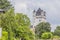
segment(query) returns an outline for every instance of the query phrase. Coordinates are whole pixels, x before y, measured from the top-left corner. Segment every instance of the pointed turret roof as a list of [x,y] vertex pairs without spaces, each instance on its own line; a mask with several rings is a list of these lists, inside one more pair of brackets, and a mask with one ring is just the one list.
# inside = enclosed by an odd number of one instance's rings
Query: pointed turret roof
[[41,14],[42,11],[44,11],[39,8],[36,12],[36,16],[42,15]]

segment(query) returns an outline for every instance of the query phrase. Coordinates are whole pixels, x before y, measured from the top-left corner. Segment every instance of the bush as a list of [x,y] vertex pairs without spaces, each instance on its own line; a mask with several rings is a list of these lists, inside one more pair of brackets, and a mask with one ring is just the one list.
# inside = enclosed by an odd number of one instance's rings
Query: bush
[[1,40],[8,40],[8,32],[4,31],[2,31],[2,36]]
[[42,33],[41,38],[44,39],[48,39],[52,38],[52,33],[50,32],[44,32],[46,33]]

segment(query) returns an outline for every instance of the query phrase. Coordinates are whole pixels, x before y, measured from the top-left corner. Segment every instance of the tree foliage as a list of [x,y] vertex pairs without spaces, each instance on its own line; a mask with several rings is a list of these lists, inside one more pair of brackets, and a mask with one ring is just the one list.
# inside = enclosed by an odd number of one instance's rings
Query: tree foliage
[[[13,37],[18,38],[20,38],[26,40],[33,40],[34,36],[35,35],[31,32],[33,31],[30,31],[29,25],[30,27],[30,22],[29,18],[25,15],[20,13],[16,13],[15,15],[14,10],[13,8],[9,10],[5,13],[0,15],[1,17],[1,22],[0,23],[2,24],[0,24],[3,30],[3,31],[7,31],[8,33],[8,39],[12,40],[13,40]],[[11,38],[12,36],[12,39]]]
[[13,8],[11,9],[4,14],[0,15],[2,16],[1,21],[1,25],[2,29],[8,32],[8,40],[13,40],[12,36],[13,37],[12,29],[14,26],[14,9]]
[[15,17],[16,27],[14,30],[15,36],[16,37],[26,40],[33,40],[34,36],[32,32],[33,31],[30,31],[29,25],[30,27],[30,22],[29,18],[25,15],[20,13],[17,13]]
[[30,21],[28,17],[26,17],[28,16],[21,13],[17,13],[15,17],[15,19],[16,23],[20,26],[30,26]]
[[49,39],[53,37],[52,33],[50,32],[44,32],[46,33],[42,33],[41,38],[44,39]]
[[1,15],[1,26],[3,29],[4,30],[8,31],[9,26],[10,27],[13,27],[14,25],[14,19],[15,21],[14,17],[14,13],[13,9],[10,9],[10,10],[6,12],[6,13]]
[[60,26],[57,26],[54,32],[54,35],[60,36]]
[[17,38],[21,38],[23,40],[33,40],[34,38],[34,33],[33,35],[32,30],[31,32],[29,27],[30,25],[30,21],[28,17],[26,17],[28,16],[21,13],[16,13],[15,15],[14,10],[12,7],[12,6],[8,0],[0,0],[0,9],[5,9],[7,11],[3,14],[0,14],[0,27],[2,27],[3,31],[7,31],[8,33],[8,40],[13,40],[13,37]]
[[8,40],[8,32],[4,31],[2,31],[2,40]]
[[43,22],[39,23],[35,28],[35,31],[36,35],[40,38],[42,34],[42,33],[46,32],[50,32],[51,28],[49,23],[47,22]]
[[0,0],[0,9],[4,9],[7,10],[11,8],[12,6],[8,0]]

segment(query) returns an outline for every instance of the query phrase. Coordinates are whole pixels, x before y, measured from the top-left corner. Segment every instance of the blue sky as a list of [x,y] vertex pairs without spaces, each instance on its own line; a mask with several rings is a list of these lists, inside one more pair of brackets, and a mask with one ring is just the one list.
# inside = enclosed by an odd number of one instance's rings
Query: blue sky
[[60,0],[14,0],[12,1],[15,9],[15,13],[16,12],[27,14],[31,21],[32,23],[33,18],[32,17],[32,13],[35,8],[36,11],[39,7],[40,8],[45,11],[46,11],[46,18],[48,19],[45,19],[49,22],[50,22],[52,28],[52,32],[58,24],[59,26],[60,24]]

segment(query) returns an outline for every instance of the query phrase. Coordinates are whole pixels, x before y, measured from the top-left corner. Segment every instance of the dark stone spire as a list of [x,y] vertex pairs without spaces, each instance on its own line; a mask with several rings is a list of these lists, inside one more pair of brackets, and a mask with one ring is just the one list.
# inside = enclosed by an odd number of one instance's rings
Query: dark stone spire
[[36,16],[42,15],[41,14],[42,11],[44,11],[39,8],[36,12]]

